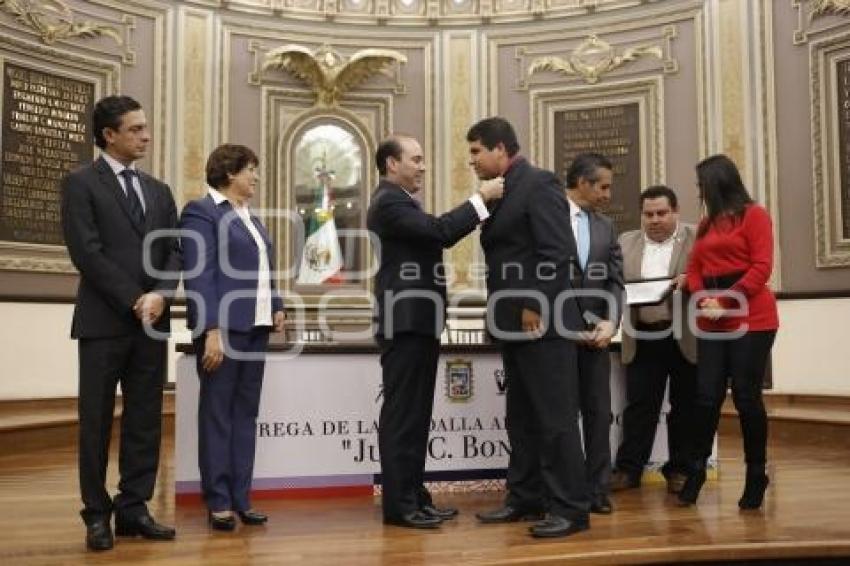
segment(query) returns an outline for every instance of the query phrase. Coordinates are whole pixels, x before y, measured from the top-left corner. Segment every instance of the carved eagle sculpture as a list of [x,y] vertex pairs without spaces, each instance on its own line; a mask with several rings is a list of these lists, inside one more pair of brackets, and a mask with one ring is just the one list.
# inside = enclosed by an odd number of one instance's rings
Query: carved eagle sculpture
[[316,95],[316,102],[321,105],[332,106],[337,104],[342,95],[365,81],[374,74],[385,72],[385,68],[394,63],[407,63],[407,58],[402,54],[393,50],[371,48],[358,51],[346,60],[337,54],[330,46],[324,45],[315,51],[301,45],[289,44],[269,51],[264,58],[262,69],[278,68],[286,71],[309,85]]

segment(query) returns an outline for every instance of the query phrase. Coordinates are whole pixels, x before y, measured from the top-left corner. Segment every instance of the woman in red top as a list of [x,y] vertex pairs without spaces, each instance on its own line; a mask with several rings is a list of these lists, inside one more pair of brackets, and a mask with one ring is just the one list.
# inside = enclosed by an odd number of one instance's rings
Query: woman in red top
[[688,288],[697,304],[698,348],[698,388],[694,419],[694,466],[678,498],[682,504],[695,504],[706,477],[705,466],[711,451],[727,386],[727,380],[731,380],[733,400],[740,419],[747,468],[744,492],[738,503],[741,509],[760,508],[769,481],[765,471],[767,434],[767,422],[761,388],[766,366],[778,327],[776,300],[767,285],[772,270],[773,252],[772,223],[765,209],[754,202],[745,189],[735,164],[725,155],[715,155],[700,162],[696,167],[700,196],[706,214],[700,224],[687,269]]

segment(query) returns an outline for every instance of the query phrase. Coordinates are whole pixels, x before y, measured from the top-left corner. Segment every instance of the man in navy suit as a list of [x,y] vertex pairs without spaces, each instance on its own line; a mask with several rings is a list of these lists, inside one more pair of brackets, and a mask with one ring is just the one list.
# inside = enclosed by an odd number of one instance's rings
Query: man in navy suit
[[611,473],[610,427],[611,419],[610,360],[608,347],[619,323],[622,310],[624,287],[622,271],[622,254],[612,221],[596,211],[610,203],[613,180],[613,167],[608,159],[597,153],[584,153],[576,156],[568,169],[566,194],[569,207],[569,222],[577,244],[578,260],[573,279],[572,287],[596,291],[600,296],[581,296],[578,300],[588,331],[578,345],[580,408],[592,513],[609,514],[614,510],[609,498]]
[[584,462],[578,425],[578,385],[575,336],[584,326],[575,299],[570,293],[570,266],[576,257],[575,241],[564,219],[568,213],[567,203],[555,174],[533,166],[519,154],[519,145],[511,124],[496,116],[478,122],[467,133],[471,163],[481,179],[505,176],[505,195],[481,229],[481,241],[487,263],[488,317],[490,333],[499,341],[507,381],[506,404],[507,431],[511,449],[507,479],[508,496],[502,508],[478,514],[478,519],[485,524],[542,519],[530,529],[534,537],[563,537],[589,528]]
[[[106,550],[114,546],[110,520],[113,510],[116,516],[116,534],[157,539],[174,539],[174,530],[154,522],[145,506],[153,493],[159,458],[162,395],[167,344],[143,327],[150,324],[159,334],[169,332],[169,298],[178,284],[181,259],[176,239],[173,235],[155,238],[144,250],[144,238],[155,231],[176,229],[177,219],[175,203],[169,187],[138,169],[135,162],[145,156],[150,136],[144,112],[138,102],[127,96],[109,96],[97,102],[93,114],[93,132],[97,146],[104,151],[99,159],[69,174],[62,182],[62,223],[66,246],[81,276],[70,335],[79,341],[79,466],[81,493],[84,506],[81,514],[87,526],[87,546],[94,550]],[[111,500],[105,486],[116,386],[120,381],[123,397],[119,464],[120,476],[118,496]],[[173,277],[145,272],[144,254],[158,273],[171,272]]]
[[453,518],[458,510],[436,508],[423,484],[427,442],[431,418],[441,334],[443,329],[446,309],[446,294],[443,264],[443,251],[474,230],[489,214],[483,202],[502,197],[502,180],[497,179],[484,183],[476,194],[454,209],[438,217],[425,213],[414,196],[421,188],[426,167],[421,145],[414,138],[395,136],[381,142],[377,149],[376,163],[381,179],[372,197],[368,213],[368,227],[380,240],[380,267],[375,279],[378,313],[376,337],[381,349],[383,399],[378,432],[382,474],[384,522],[411,528],[435,528],[444,520]]

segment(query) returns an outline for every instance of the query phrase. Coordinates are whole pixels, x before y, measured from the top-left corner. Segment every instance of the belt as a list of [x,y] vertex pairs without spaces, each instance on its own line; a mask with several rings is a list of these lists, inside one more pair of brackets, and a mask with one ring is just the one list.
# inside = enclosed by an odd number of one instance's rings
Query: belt
[[652,332],[656,332],[665,331],[670,329],[672,325],[672,321],[666,320],[664,321],[650,322],[650,323],[638,321],[635,325],[635,330],[642,331]]
[[744,274],[744,272],[736,272],[732,273],[717,275],[703,275],[703,284],[706,289],[712,289],[723,290],[728,289],[738,282]]

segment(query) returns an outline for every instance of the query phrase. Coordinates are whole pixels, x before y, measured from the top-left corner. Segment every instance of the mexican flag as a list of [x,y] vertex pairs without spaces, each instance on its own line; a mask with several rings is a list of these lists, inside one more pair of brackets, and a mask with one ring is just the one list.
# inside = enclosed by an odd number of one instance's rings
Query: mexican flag
[[316,191],[316,201],[308,223],[307,236],[303,250],[298,276],[296,280],[297,284],[312,285],[327,283],[339,284],[344,280],[341,273],[342,263],[342,255],[338,240],[332,208],[333,200],[329,186],[332,174],[323,169],[317,170],[319,185]]

